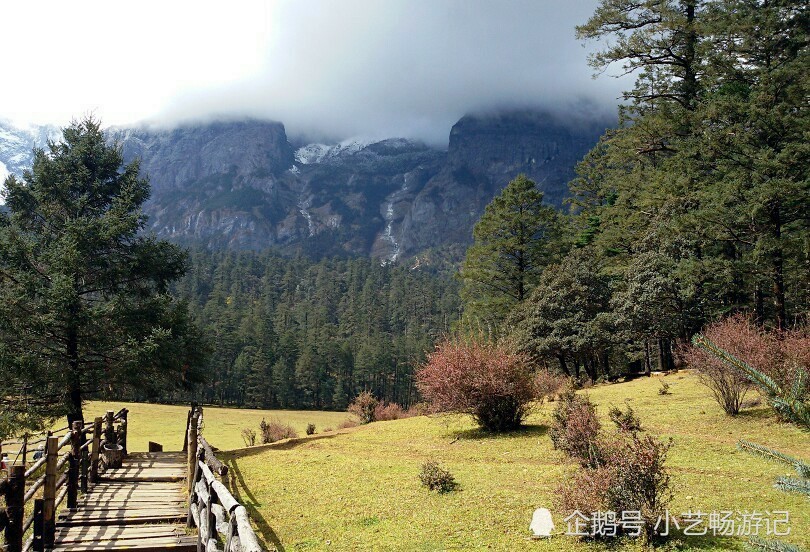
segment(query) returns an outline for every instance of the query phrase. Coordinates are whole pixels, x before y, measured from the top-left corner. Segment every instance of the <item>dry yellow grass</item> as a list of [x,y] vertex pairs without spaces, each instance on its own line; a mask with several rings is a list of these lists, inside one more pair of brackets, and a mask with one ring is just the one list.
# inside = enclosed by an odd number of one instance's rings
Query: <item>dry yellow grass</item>
[[[540,542],[526,540],[532,511],[541,506],[552,507],[558,530],[566,528],[552,506],[554,489],[573,469],[552,446],[547,431],[552,405],[546,405],[533,414],[525,431],[502,436],[481,435],[467,418],[438,419],[422,417],[372,424],[353,431],[227,455],[235,493],[248,506],[260,534],[269,545],[277,544],[285,550],[464,550],[480,548],[499,550],[587,550],[604,547],[561,536]],[[765,405],[746,411],[736,419],[727,418],[692,374],[682,373],[667,376],[672,395],[658,395],[659,378],[646,378],[623,384],[601,386],[588,391],[607,427],[607,410],[628,400],[650,433],[675,440],[669,457],[676,497],[670,508],[678,514],[690,510],[790,510],[792,535],[785,540],[804,546],[810,545],[810,509],[806,498],[777,491],[771,487],[776,476],[790,473],[785,467],[736,451],[736,440],[743,438],[798,456],[808,456],[810,436],[791,425],[779,423]],[[420,486],[417,475],[422,462],[436,459],[454,474],[462,490],[445,495],[432,494]],[[742,547],[742,539],[692,538],[668,547],[698,550],[727,550]],[[620,549],[635,549],[636,543],[622,543]]]
[[[233,449],[245,446],[241,436],[242,429],[250,428],[260,434],[259,425],[262,419],[276,419],[293,426],[299,435],[304,435],[307,423],[314,423],[318,431],[328,427],[334,428],[341,422],[349,418],[349,414],[345,412],[292,411],[280,410],[257,410],[213,407],[204,407],[204,422],[203,433],[211,445],[221,449]],[[129,409],[128,422],[128,449],[132,451],[144,451],[148,449],[148,442],[153,441],[163,444],[165,450],[181,450],[189,407],[138,403],[130,403],[91,401],[85,405],[85,417],[89,420],[109,410],[117,411],[125,407]]]

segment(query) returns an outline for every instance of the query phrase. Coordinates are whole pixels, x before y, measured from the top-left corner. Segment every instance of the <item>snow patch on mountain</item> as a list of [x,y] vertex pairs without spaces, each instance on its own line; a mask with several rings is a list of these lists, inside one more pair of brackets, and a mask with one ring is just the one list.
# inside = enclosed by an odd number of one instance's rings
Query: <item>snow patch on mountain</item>
[[352,155],[361,151],[370,145],[376,143],[376,141],[359,138],[351,138],[332,145],[317,143],[309,144],[298,149],[294,155],[297,163],[304,165],[329,162],[348,155]]

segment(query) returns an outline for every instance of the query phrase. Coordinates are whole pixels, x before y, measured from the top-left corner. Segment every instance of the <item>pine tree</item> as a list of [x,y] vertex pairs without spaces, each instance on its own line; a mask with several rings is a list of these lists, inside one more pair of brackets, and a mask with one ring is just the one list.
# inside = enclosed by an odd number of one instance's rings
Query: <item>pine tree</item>
[[135,388],[147,393],[194,382],[204,349],[185,305],[169,296],[168,286],[185,272],[186,256],[179,248],[142,233],[146,220],[140,209],[150,194],[148,181],[140,177],[137,160],[124,167],[120,147],[108,144],[98,122],[88,118],[64,129],[62,142],[48,144],[48,151],[35,150],[32,170],[24,173],[22,181],[11,175],[5,182],[8,213],[0,215],[0,397],[13,403],[24,401],[49,417],[66,414],[69,421],[82,419],[82,403],[91,395],[105,390]]
[[515,179],[489,204],[473,232],[474,242],[467,252],[460,275],[464,283],[462,294],[464,305],[464,315],[468,324],[481,324],[484,330],[495,331],[514,306],[520,303],[529,295],[544,267],[560,256],[562,248],[560,241],[561,227],[559,216],[554,209],[542,203],[543,193],[537,189],[536,184],[525,176],[521,175]]

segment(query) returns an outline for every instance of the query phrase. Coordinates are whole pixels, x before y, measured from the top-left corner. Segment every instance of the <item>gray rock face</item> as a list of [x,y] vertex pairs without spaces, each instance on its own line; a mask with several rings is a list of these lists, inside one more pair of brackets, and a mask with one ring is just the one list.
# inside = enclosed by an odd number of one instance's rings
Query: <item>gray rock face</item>
[[545,195],[545,201],[559,208],[567,195],[567,183],[574,177],[576,164],[595,144],[607,125],[592,124],[588,126],[576,128],[558,122],[548,114],[524,111],[514,111],[480,116],[465,116],[451,129],[447,162],[416,197],[410,210],[403,219],[402,247],[407,252],[415,252],[450,242],[466,244],[471,241],[473,227],[490,201],[516,176],[523,173],[536,182]]
[[[248,249],[276,246],[317,255],[348,254],[368,255],[393,262],[430,248],[471,242],[473,226],[493,197],[521,172],[536,180],[551,205],[561,206],[576,163],[596,142],[605,125],[585,128],[562,124],[546,114],[523,110],[483,116],[465,116],[451,129],[447,152],[417,142],[396,138],[370,143],[354,140],[333,144],[310,144],[294,149],[281,123],[253,121],[211,123],[165,131],[119,129],[110,131],[110,137],[121,142],[126,161],[140,157],[142,173],[150,178],[153,193],[145,208],[152,232],[180,243]],[[42,139],[26,133],[26,141],[4,131],[0,124],[0,163],[16,159],[15,169],[30,162],[30,148]]]
[[21,178],[24,171],[31,168],[33,160],[33,149],[37,147],[41,148],[45,147],[48,139],[57,139],[62,136],[58,128],[50,126],[19,128],[8,122],[0,120],[0,186],[9,174],[14,174]]

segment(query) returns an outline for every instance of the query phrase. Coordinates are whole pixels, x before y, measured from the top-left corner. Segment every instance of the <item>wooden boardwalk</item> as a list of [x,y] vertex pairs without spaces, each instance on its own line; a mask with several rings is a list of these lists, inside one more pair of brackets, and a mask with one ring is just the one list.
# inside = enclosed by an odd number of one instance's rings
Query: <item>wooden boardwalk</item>
[[55,551],[118,550],[161,551],[197,551],[197,536],[188,534],[186,523],[188,514],[187,497],[184,487],[187,468],[185,453],[160,452],[156,453],[133,453],[125,457],[121,468],[107,470],[96,485],[78,501],[78,509],[61,514],[56,524]]

